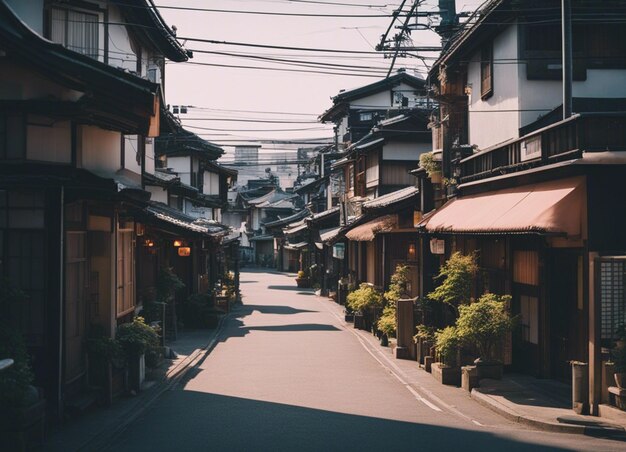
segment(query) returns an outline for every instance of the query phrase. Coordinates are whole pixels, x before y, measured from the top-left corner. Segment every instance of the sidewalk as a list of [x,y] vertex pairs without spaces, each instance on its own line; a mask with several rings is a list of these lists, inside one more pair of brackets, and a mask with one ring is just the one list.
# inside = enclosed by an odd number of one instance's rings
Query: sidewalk
[[212,349],[215,344],[223,323],[228,316],[223,316],[215,330],[200,330],[179,332],[177,340],[167,345],[179,355],[175,360],[166,359],[157,369],[151,371],[151,379],[144,382],[144,388],[137,396],[125,396],[115,399],[111,407],[101,407],[81,418],[73,419],[65,424],[55,427],[48,434],[42,450],[64,452],[69,451],[88,450],[92,451],[101,449],[115,436],[122,431],[148,407],[153,401],[179,381],[190,368]]
[[593,435],[614,433],[619,434],[626,434],[626,414],[612,407],[604,406],[602,415],[608,412],[614,414],[610,418],[603,417],[576,415],[571,408],[571,387],[552,380],[541,380],[529,376],[512,374],[506,376],[501,380],[481,380],[480,387],[472,390],[471,397],[477,401],[511,420],[539,429],[549,431]]
[[[506,376],[501,380],[481,380],[479,388],[475,388],[470,394],[460,388],[442,385],[417,365],[415,361],[393,359],[390,347],[381,347],[375,337],[369,332],[353,329],[350,323],[346,323],[346,327],[352,331],[378,355],[383,355],[389,358],[383,360],[411,386],[430,400],[474,422],[480,408],[483,421],[485,408],[492,412],[492,416],[500,416],[510,421],[533,429],[553,432],[583,434],[593,436],[626,437],[626,413],[606,405],[601,406],[602,417],[576,415],[571,408],[571,387],[553,380],[541,380],[528,376],[511,374]],[[324,297],[318,297],[337,317],[343,314],[343,307]],[[467,403],[474,404],[472,409]]]

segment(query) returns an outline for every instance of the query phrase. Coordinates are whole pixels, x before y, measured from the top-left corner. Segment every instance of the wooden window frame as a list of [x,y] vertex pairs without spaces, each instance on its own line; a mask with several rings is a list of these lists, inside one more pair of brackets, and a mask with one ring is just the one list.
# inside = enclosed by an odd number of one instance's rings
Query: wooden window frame
[[493,50],[493,42],[491,41],[481,49],[480,56],[480,64],[481,90],[481,99],[485,100],[491,97],[494,93]]

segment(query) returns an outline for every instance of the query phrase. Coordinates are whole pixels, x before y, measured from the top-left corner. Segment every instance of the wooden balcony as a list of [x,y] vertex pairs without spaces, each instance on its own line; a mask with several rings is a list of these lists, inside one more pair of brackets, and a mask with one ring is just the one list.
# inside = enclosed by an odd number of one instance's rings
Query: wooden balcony
[[557,162],[582,157],[582,152],[617,151],[626,151],[626,114],[621,112],[614,113],[582,113],[526,135],[520,138],[508,141],[479,152],[461,160],[459,164],[461,173],[460,182],[464,183],[522,170],[543,166]]

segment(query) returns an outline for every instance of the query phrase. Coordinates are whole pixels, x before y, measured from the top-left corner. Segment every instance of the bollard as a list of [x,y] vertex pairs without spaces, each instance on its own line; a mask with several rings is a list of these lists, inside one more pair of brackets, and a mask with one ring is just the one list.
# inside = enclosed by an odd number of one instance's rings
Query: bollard
[[580,414],[589,414],[589,398],[588,375],[588,364],[586,363],[576,361],[571,361],[572,370],[572,407],[575,413]]

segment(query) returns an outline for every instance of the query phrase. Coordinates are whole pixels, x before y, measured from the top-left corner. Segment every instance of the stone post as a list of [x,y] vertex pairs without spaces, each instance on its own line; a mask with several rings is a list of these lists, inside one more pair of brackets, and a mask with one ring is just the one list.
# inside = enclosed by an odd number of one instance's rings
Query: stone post
[[413,307],[413,299],[402,299],[397,301],[397,311],[396,328],[397,346],[394,351],[394,354],[397,359],[416,359],[415,348],[415,344],[413,338],[415,331],[414,320],[413,316],[414,312]]

